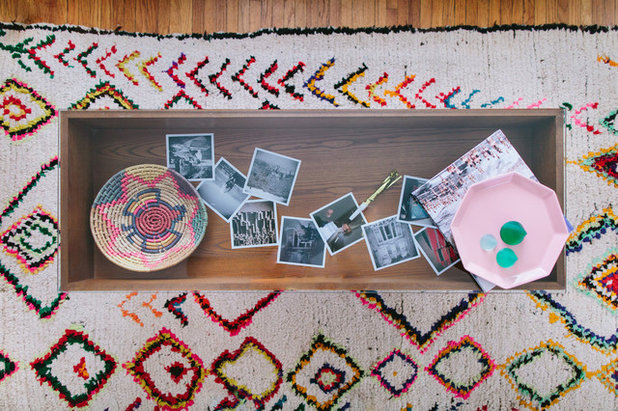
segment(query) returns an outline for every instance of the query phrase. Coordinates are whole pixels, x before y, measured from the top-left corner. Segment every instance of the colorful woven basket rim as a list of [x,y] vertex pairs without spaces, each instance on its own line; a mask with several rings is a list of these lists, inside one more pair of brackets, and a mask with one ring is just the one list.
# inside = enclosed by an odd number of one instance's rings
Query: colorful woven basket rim
[[191,255],[203,239],[208,221],[205,205],[193,185],[177,172],[161,165],[153,164],[140,164],[125,168],[112,176],[102,187],[95,198],[90,212],[90,228],[97,247],[106,258],[118,266],[134,271],[148,272],[161,270],[177,264]]

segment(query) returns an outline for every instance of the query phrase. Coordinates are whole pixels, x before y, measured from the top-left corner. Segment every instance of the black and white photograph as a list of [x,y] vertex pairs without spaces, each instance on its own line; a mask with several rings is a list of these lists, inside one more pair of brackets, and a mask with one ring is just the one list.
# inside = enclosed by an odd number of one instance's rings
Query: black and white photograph
[[281,223],[281,231],[277,262],[283,264],[323,268],[325,264],[326,248],[324,243],[313,220],[306,218],[302,218],[283,216]]
[[190,181],[195,181],[210,180],[214,179],[214,136],[211,132],[210,134],[166,134],[166,143],[167,167],[177,172]]
[[274,202],[266,200],[248,200],[232,218],[230,226],[231,234],[231,245],[233,249],[238,248],[246,248],[278,245],[278,234],[276,208]]
[[511,172],[517,172],[525,177],[536,180],[532,172],[505,136],[502,131],[498,130],[451,164],[412,193],[430,216],[450,244],[454,245],[451,229],[451,224],[457,210],[466,192],[471,185],[499,175]]
[[197,190],[204,203],[212,209],[219,216],[229,223],[231,219],[236,212],[250,196],[242,191],[246,180],[245,176],[229,162],[225,158],[221,157],[214,167],[214,180],[203,181],[198,185]]
[[417,245],[425,258],[434,271],[438,276],[460,261],[459,257],[455,250],[445,239],[441,232],[437,229],[428,227],[416,232],[414,235]]
[[318,227],[320,235],[326,244],[330,254],[334,255],[355,244],[363,239],[363,234],[362,225],[368,223],[361,211],[354,219],[350,220],[350,216],[358,210],[358,203],[351,192],[345,195],[310,214],[311,217]]
[[298,173],[301,161],[296,159],[262,149],[256,147],[251,163],[246,184],[245,182],[244,192],[259,198],[270,200],[285,205],[289,204],[293,189]]
[[411,224],[416,226],[427,227],[436,227],[429,215],[420,203],[416,200],[412,194],[412,192],[428,181],[428,179],[406,175],[404,178],[400,197],[398,221]]
[[420,254],[417,248],[410,225],[397,220],[397,214],[365,225],[362,227],[365,237],[368,250],[375,270],[378,270],[419,258]]

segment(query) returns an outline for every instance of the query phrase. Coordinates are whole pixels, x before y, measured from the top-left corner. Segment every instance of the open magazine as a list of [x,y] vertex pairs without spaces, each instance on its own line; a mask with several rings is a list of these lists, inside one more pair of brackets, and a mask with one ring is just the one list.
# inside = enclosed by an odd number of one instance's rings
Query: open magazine
[[[466,153],[424,184],[411,193],[424,208],[448,242],[456,248],[451,231],[451,224],[454,217],[466,192],[471,185],[499,175],[511,172],[516,172],[528,178],[538,181],[532,172],[501,130],[498,130]],[[473,276],[484,291],[493,288],[492,284],[474,275]]]

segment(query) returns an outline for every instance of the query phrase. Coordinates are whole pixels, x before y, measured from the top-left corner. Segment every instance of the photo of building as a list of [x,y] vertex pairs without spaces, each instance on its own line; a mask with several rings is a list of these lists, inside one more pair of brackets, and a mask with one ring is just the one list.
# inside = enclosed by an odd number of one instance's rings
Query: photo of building
[[410,225],[397,221],[397,216],[392,216],[363,226],[367,244],[374,267],[376,270],[418,258],[420,256],[415,243]]

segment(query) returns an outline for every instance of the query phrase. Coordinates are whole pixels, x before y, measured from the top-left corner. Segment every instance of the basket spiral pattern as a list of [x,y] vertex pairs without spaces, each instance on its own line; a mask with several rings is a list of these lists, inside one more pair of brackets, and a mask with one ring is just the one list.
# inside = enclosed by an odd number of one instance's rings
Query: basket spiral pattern
[[129,167],[117,173],[106,182],[97,195],[91,209],[90,220],[91,229],[95,242],[102,253],[111,261],[120,266],[133,271],[156,271],[175,265],[191,254],[200,243],[204,235],[208,220],[205,207],[194,187],[178,173],[163,166],[151,164],[144,164]]

